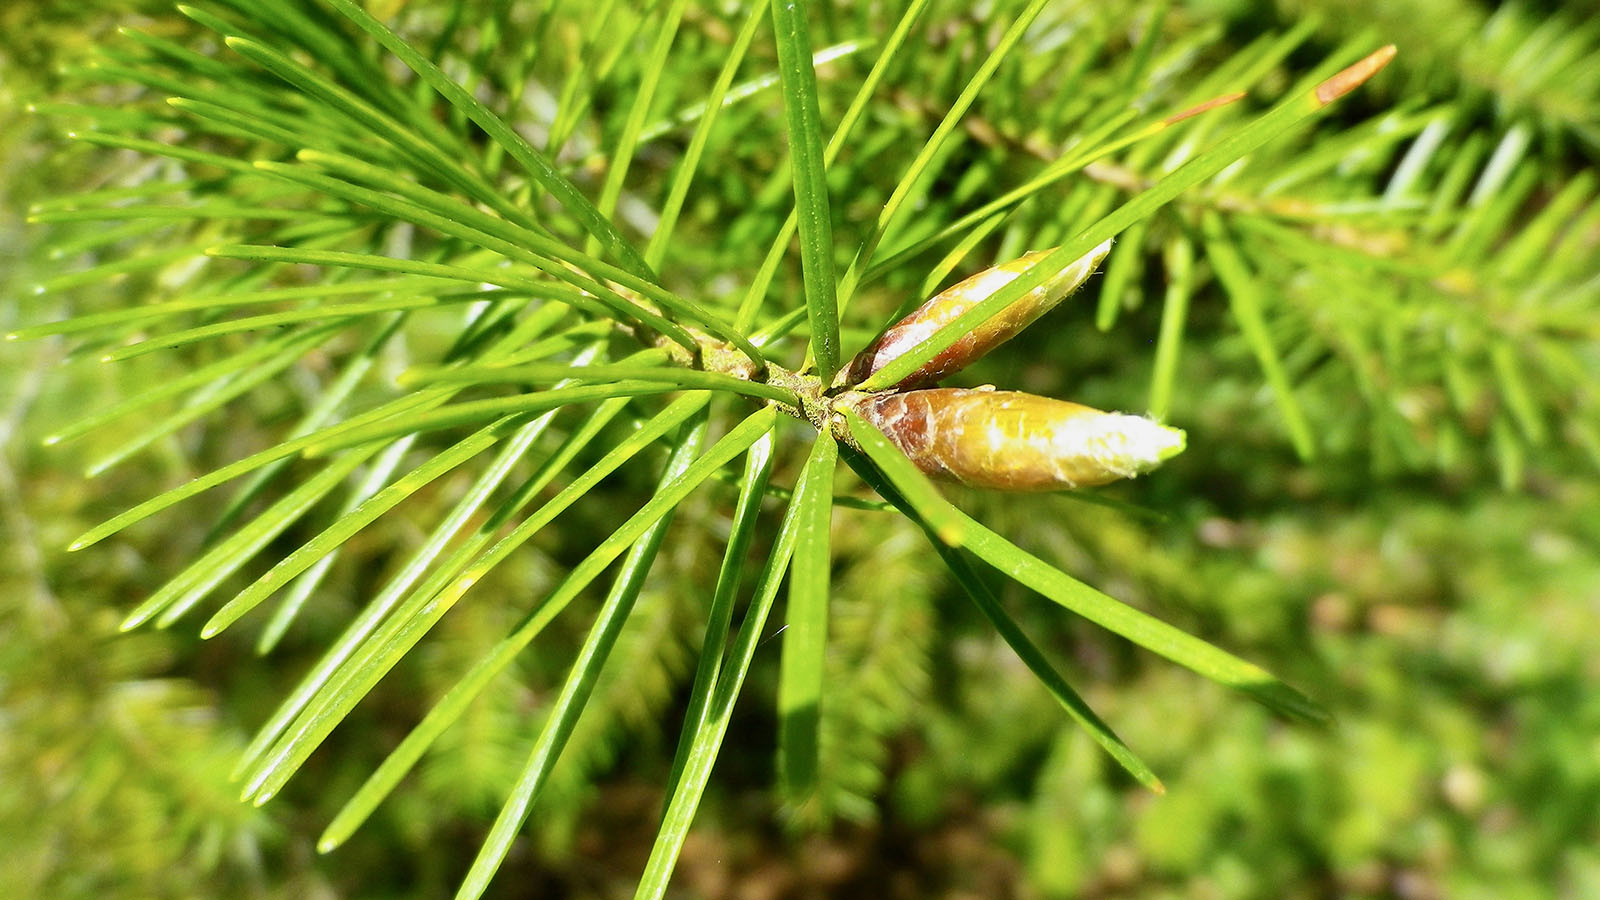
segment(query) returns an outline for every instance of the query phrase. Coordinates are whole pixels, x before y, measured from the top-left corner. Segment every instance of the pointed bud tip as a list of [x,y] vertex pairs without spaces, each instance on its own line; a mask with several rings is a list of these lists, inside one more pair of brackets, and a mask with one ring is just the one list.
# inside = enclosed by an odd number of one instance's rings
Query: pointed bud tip
[[1165,447],[1158,452],[1159,461],[1164,461],[1180,454],[1186,450],[1187,442],[1186,432],[1181,429],[1172,428],[1167,426],[1159,426],[1166,436],[1167,442]]
[[1071,419],[1069,427],[1059,428],[1057,452],[1063,456],[1072,455],[1082,460],[1085,467],[1100,473],[1097,483],[1140,475],[1153,470],[1186,448],[1186,435],[1184,431],[1166,426],[1152,419],[1136,415],[1102,412],[1085,407],[1081,413]]
[[[1061,269],[1055,277],[1059,279],[1072,279],[1075,287],[1093,271],[1109,252],[1115,241],[1115,237],[1107,239]],[[1037,251],[1021,259],[1032,258],[1035,263],[1061,248],[1054,247],[1048,250]]]
[[1153,469],[1163,462],[1183,452],[1186,448],[1186,434],[1183,430],[1170,427],[1150,419],[1136,416],[1123,416],[1122,430],[1125,437],[1124,449],[1135,468],[1141,472]]

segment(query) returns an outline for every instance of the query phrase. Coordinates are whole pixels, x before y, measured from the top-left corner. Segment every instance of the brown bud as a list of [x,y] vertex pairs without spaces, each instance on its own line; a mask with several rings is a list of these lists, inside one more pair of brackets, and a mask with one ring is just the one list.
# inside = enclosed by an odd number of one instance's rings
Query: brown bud
[[1081,405],[1019,392],[959,389],[931,389],[866,395],[851,404],[927,475],[954,480],[973,487],[1013,491],[1054,491],[1101,484],[1145,473],[1185,449],[1185,433],[1140,416],[1104,412]]
[[[1054,250],[1033,251],[1015,260],[984,270],[934,296],[891,327],[852,360],[847,368],[846,383],[856,385],[981,301],[994,294]],[[1020,332],[1085,282],[1112,245],[1109,239],[969,332],[896,386],[906,388],[928,385],[963,368]]]

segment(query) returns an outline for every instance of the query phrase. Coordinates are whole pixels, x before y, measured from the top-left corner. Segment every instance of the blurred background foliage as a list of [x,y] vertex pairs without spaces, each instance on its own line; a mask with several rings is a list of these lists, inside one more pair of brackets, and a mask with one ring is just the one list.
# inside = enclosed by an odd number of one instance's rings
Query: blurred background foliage
[[[1600,443],[1595,436],[1600,220],[1594,198],[1600,147],[1600,11],[1593,5],[1202,0],[1166,7],[1062,2],[1047,11],[1028,60],[995,81],[922,202],[925,219],[939,224],[1034,173],[1052,149],[1048,119],[1085,97],[1029,103],[1022,86],[1074,65],[1116,76],[1117,59],[1153,51],[1149,90],[1164,102],[1268,36],[1301,35],[1254,90],[1270,98],[1346,40],[1399,43],[1397,64],[1311,137],[1136,226],[1092,287],[964,378],[1115,408],[1161,405],[1190,435],[1189,451],[1152,478],[1103,492],[1134,509],[1062,497],[959,496],[984,522],[1095,585],[1261,663],[1318,697],[1338,718],[1328,731],[1279,722],[1263,709],[996,583],[1002,598],[1170,789],[1157,797],[1132,784],[1077,728],[937,570],[907,522],[882,512],[842,509],[834,519],[836,564],[823,763],[833,821],[773,808],[771,703],[744,702],[677,875],[683,897],[1600,897]],[[78,412],[185,369],[182,355],[150,355],[112,370],[48,341],[0,346],[0,771],[0,883],[14,897],[433,897],[451,892],[497,808],[587,623],[565,621],[482,699],[354,841],[327,858],[313,852],[316,833],[389,748],[518,615],[505,604],[463,603],[265,811],[239,804],[228,771],[248,735],[380,579],[393,548],[420,540],[410,515],[390,515],[358,537],[276,653],[258,658],[249,631],[202,644],[187,630],[117,634],[119,618],[194,554],[205,517],[173,516],[71,557],[61,550],[74,535],[167,485],[263,446],[318,377],[317,360],[230,408],[223,427],[186,430],[92,481],[81,471],[120,440],[114,429],[50,449],[39,438]],[[561,767],[491,896],[625,897],[647,854],[732,494],[691,498]],[[0,330],[134,301],[150,286],[146,275],[102,284],[93,297],[31,296],[29,286],[82,261],[52,257],[49,230],[21,223],[32,202],[136,178],[143,160],[104,151],[62,150],[60,122],[22,112],[35,101],[121,98],[70,73],[124,24],[179,38],[192,27],[156,2],[22,0],[0,16]],[[598,47],[584,39],[589,3],[556,3],[546,16],[487,2],[391,0],[371,6],[435,45],[457,76],[526,52],[530,118],[548,117],[563,90],[583,98],[562,158],[593,186],[623,117],[650,19],[622,3]],[[675,276],[713,293],[738,292],[786,207],[781,120],[771,95],[729,109],[672,251]],[[845,229],[871,221],[907,156],[948,107],[997,31],[981,11],[950,2],[927,14],[921,51],[893,76],[834,178]],[[984,246],[995,260],[1047,242],[1186,150],[1164,159],[1131,154],[1028,204]],[[605,503],[577,508],[480,590],[533,596],[607,532]],[[691,10],[657,107],[665,115],[704,93],[741,14],[712,5]],[[1229,314],[1253,282],[1263,293],[1300,424],[1256,368],[1257,345]],[[1153,350],[1175,289],[1189,307],[1170,397],[1148,397]],[[641,185],[618,214],[638,228],[685,138],[676,131],[640,150]],[[857,303],[880,316],[920,289],[940,257],[926,253],[875,282]],[[826,14],[817,44],[873,35],[897,14],[859,3]],[[1214,209],[1248,254],[1242,281],[1209,271]],[[834,115],[867,63],[848,57],[821,72]],[[422,522],[445,507],[463,482],[443,481],[406,506]],[[615,477],[600,489],[626,505],[650,490],[639,478]],[[751,673],[754,694],[769,697],[777,672],[768,653]],[[484,44],[490,20],[529,43]],[[1320,152],[1334,155],[1336,178],[1307,163]],[[770,47],[746,64],[752,74],[771,70]]]

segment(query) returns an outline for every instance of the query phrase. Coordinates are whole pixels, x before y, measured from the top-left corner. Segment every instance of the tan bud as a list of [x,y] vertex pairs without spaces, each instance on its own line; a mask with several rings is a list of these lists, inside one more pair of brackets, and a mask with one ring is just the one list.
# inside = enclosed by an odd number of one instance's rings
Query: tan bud
[[[1023,330],[1086,281],[1111,247],[1109,239],[969,332],[896,386],[903,389],[928,385],[967,366]],[[1033,251],[1015,260],[984,270],[934,296],[891,327],[853,359],[847,370],[847,383],[856,385],[963,313],[1001,289],[1054,250]]]
[[1186,433],[1140,416],[1104,412],[1081,405],[1020,392],[959,389],[931,389],[867,395],[851,403],[863,418],[883,432],[909,459],[930,476],[954,480],[972,487],[1013,491],[1050,491],[1097,485],[1145,473],[1185,449]]

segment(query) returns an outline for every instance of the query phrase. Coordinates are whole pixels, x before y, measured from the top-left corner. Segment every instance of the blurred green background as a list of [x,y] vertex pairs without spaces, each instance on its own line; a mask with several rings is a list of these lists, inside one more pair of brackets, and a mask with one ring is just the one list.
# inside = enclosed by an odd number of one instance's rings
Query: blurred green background
[[[1160,521],[1058,497],[960,497],[984,521],[1084,579],[1270,668],[1331,708],[1338,723],[1326,731],[1277,721],[1256,705],[1006,589],[1003,596],[1101,713],[1167,782],[1160,798],[1131,783],[1081,734],[935,568],[904,522],[845,509],[837,518],[833,665],[850,711],[825,736],[842,818],[819,833],[791,833],[769,795],[773,721],[766,701],[745,703],[677,876],[685,897],[1299,897],[1600,898],[1600,477],[1577,453],[1533,453],[1514,488],[1490,461],[1470,459],[1446,471],[1400,472],[1369,455],[1360,436],[1328,436],[1333,452],[1303,464],[1284,446],[1239,341],[1201,331],[1186,355],[1176,421],[1190,431],[1190,450],[1130,498],[1172,512]],[[478,706],[354,841],[327,858],[313,852],[314,836],[353,788],[515,611],[464,604],[269,808],[241,806],[227,774],[249,733],[377,579],[392,544],[415,540],[405,515],[363,533],[281,653],[258,659],[245,636],[200,643],[191,628],[118,635],[119,617],[191,558],[204,518],[177,515],[75,555],[62,548],[87,527],[171,484],[273,439],[272,398],[249,401],[220,427],[188,433],[93,481],[81,469],[117,432],[47,449],[39,437],[76,413],[116,399],[128,378],[159,379],[182,360],[147,356],[132,377],[49,342],[0,345],[0,881],[0,894],[18,897],[446,897],[477,847],[563,665],[560,653],[542,654]],[[696,610],[678,601],[714,576],[726,496],[690,501],[639,612],[627,678],[606,683],[608,713],[578,733],[574,753],[491,892],[493,897],[628,897],[654,832]],[[65,315],[63,300],[31,297],[27,288],[59,265],[23,217],[30,202],[99,183],[96,157],[60,152],[59,130],[24,107],[63,91],[58,69],[126,23],[169,20],[157,3],[8,2],[0,18],[0,330]],[[1593,172],[1600,96],[1569,83],[1569,95],[1527,90],[1502,70],[1491,11],[1472,4],[1196,3],[1168,21],[1172,31],[1221,22],[1233,43],[1320,13],[1327,42],[1367,25],[1403,49],[1387,99],[1410,93],[1485,104],[1487,122],[1531,108],[1556,140],[1548,164]],[[1114,406],[1123,381],[1143,377],[1149,327],[1101,335],[1075,319],[1048,339],[1086,350],[1067,367],[1050,366],[1052,344],[1034,334],[986,378]],[[521,596],[548,586],[572,550],[605,533],[578,516],[498,579]],[[1517,7],[1517,23],[1552,21],[1595,31],[1595,8]],[[771,694],[772,654],[757,658],[756,691]],[[119,283],[93,300],[111,306],[138,287]]]

